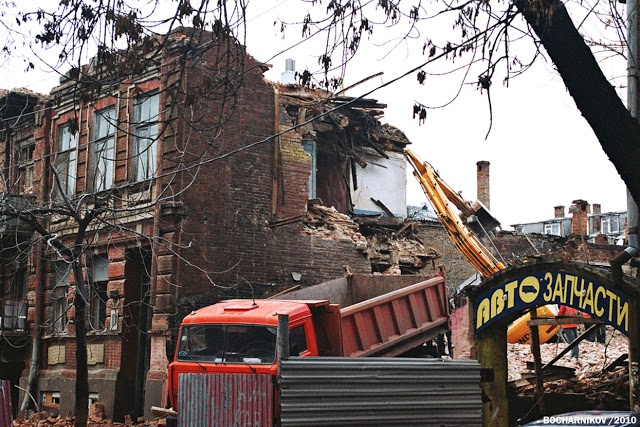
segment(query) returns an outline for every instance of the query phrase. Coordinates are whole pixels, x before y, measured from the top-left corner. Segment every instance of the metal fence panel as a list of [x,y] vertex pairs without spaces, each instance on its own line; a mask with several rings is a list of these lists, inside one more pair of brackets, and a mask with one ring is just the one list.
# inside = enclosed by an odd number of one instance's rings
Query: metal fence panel
[[350,426],[359,425],[482,426],[482,404],[480,386],[480,366],[477,361],[467,360],[420,359],[398,358],[365,358],[293,357],[282,362],[279,384],[281,395],[281,411],[280,415],[282,426]]
[[264,427],[273,425],[274,391],[272,375],[232,374],[180,374],[178,388],[178,426],[191,427],[231,426],[236,427],[250,426],[255,427]]

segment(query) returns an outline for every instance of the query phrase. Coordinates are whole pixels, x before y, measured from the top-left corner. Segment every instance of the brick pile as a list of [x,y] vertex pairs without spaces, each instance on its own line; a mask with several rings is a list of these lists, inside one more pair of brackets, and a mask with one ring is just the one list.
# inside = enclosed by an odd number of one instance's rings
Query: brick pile
[[302,233],[326,239],[348,241],[352,242],[356,249],[365,253],[372,266],[372,273],[377,274],[390,274],[417,273],[426,268],[436,271],[435,261],[439,256],[438,252],[431,247],[425,246],[415,235],[412,225],[413,221],[404,221],[399,218],[390,218],[390,226],[378,225],[360,225],[348,216],[339,212],[333,207],[328,207],[318,204],[310,204],[306,215],[303,221]]
[[[584,394],[587,398],[596,399],[601,391],[608,391],[617,396],[628,395],[628,379],[626,362],[621,366],[609,368],[610,364],[629,351],[627,338],[607,326],[607,336],[605,344],[583,340],[579,345],[579,359],[572,358],[570,351],[553,365],[573,369],[576,375],[545,382],[545,392]],[[533,362],[529,344],[508,344],[507,352],[508,360],[508,380],[515,391],[522,395],[531,396],[535,394],[534,380],[526,381],[522,377],[533,372],[527,368],[527,362]],[[546,343],[541,345],[541,355],[543,365],[551,360],[568,345],[564,343]]]
[[[110,420],[104,417],[104,405],[98,402],[94,402],[91,406],[88,417],[88,421],[87,425],[90,427],[108,427],[141,426],[152,426],[157,427],[162,426],[166,426],[166,422],[164,418],[145,422],[141,416],[134,422],[129,415],[126,415],[123,423]],[[17,419],[13,421],[13,426],[18,427],[59,427],[74,426],[75,418],[70,416],[64,417],[51,415],[46,411],[34,413],[29,416],[25,415],[22,419]]]

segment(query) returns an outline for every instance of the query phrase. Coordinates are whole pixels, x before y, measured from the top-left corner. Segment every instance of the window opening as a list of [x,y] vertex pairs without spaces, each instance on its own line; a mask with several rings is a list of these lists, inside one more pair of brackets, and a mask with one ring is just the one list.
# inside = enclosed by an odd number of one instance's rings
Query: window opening
[[113,184],[115,160],[114,147],[115,122],[116,116],[115,107],[111,107],[94,113],[94,123],[92,149],[93,154],[92,161],[92,190],[97,192],[111,188]]
[[58,126],[57,135],[57,149],[55,161],[55,167],[60,184],[59,187],[54,181],[54,195],[59,198],[63,192],[70,197],[75,194],[76,174],[76,158],[77,134],[71,132],[69,124]]
[[311,156],[311,173],[309,179],[309,184],[308,199],[315,199],[316,197],[317,163],[317,151],[316,142],[312,140],[302,140],[302,146],[305,152]]
[[145,94],[135,98],[134,103],[134,120],[132,164],[133,177],[136,182],[152,178],[156,171],[157,151],[154,143],[157,139],[158,133],[159,99],[158,92],[149,94]]
[[53,305],[52,314],[52,323],[54,332],[62,332],[66,331],[67,319],[68,297],[69,277],[71,265],[65,262],[61,261],[53,263],[54,271],[54,288],[52,292]]
[[28,140],[30,141],[24,141],[18,144],[18,176],[19,190],[22,192],[31,192],[33,189],[34,157],[35,147],[35,142]]
[[108,267],[109,261],[106,256],[101,256],[92,258],[90,273],[90,324],[93,330],[104,330],[106,325],[106,311],[107,295],[108,273]]
[[290,330],[290,338],[289,336],[290,344],[290,356],[297,356],[306,351],[307,351],[307,345],[306,338],[305,329],[304,325],[300,325]]

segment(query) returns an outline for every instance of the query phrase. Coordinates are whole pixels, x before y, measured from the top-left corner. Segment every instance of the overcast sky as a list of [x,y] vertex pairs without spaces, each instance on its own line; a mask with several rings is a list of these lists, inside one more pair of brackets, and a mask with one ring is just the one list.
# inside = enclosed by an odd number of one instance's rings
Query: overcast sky
[[[485,136],[489,127],[489,113],[487,97],[472,85],[464,85],[458,99],[445,108],[429,111],[426,122],[421,124],[411,118],[414,101],[433,106],[447,103],[457,92],[464,75],[428,76],[425,85],[420,86],[413,75],[369,95],[388,105],[384,120],[404,131],[413,144],[412,148],[439,171],[443,179],[467,199],[476,199],[476,161],[490,160],[491,186],[491,212],[505,225],[551,219],[556,205],[569,206],[574,199],[582,199],[601,204],[603,212],[626,210],[625,187],[551,65],[541,59],[530,71],[510,82],[508,89],[497,79],[492,86],[493,127],[486,141]],[[286,58],[295,58],[298,71],[306,67],[317,69],[317,59],[308,53],[317,51],[322,40],[314,39],[273,58],[277,54],[297,41],[299,30],[289,27],[284,40],[274,24],[277,17],[304,16],[303,11],[291,6],[301,4],[296,0],[270,0],[250,3],[247,42],[248,52],[260,61],[267,61],[273,65],[266,78],[279,81]],[[350,85],[378,72],[385,73],[346,93],[351,96],[357,96],[393,79],[412,67],[426,61],[419,44],[401,45],[387,56],[388,47],[365,47],[346,70],[345,85]],[[35,72],[23,73],[24,63],[18,58],[0,68],[0,84],[1,88],[26,87],[45,93],[58,83],[58,75],[39,66]],[[420,205],[427,200],[414,178],[408,175],[408,204]],[[624,76],[626,66],[623,60],[607,62],[605,75]],[[453,65],[449,62],[427,70],[435,73]],[[519,45],[523,49],[531,49],[531,41],[525,40]],[[477,77],[477,73],[470,73],[470,79]]]
[[[490,160],[491,188],[491,212],[505,225],[549,219],[554,217],[554,206],[562,205],[568,208],[573,200],[580,199],[601,204],[603,212],[626,210],[626,192],[624,184],[566,90],[561,78],[549,63],[540,58],[534,67],[505,86],[497,78],[491,89],[493,124],[489,137],[484,140],[489,127],[488,98],[473,85],[465,85],[456,101],[442,109],[429,110],[425,124],[411,118],[414,100],[434,107],[448,102],[455,94],[463,77],[462,72],[445,76],[428,76],[425,86],[418,85],[415,74],[370,95],[388,105],[384,120],[404,131],[413,144],[411,148],[438,170],[445,181],[469,200],[476,198],[476,161]],[[391,80],[424,61],[420,42],[412,45],[402,44],[387,57],[385,47],[367,48],[356,57],[347,70],[345,87],[381,70],[385,74],[351,90],[348,95],[357,96],[383,83]],[[288,43],[280,41],[278,27],[273,27],[273,15],[284,15],[294,0],[289,0],[253,19],[249,26],[248,49],[258,60],[265,60]],[[313,41],[271,60],[273,67],[266,77],[278,81],[287,57],[296,58],[298,70],[306,66],[317,69],[317,61],[306,54]],[[427,200],[414,177],[408,176],[408,204],[419,205]],[[627,63],[621,58],[607,61],[603,66],[607,76],[625,76]],[[512,49],[532,50],[531,40],[523,40]],[[434,72],[451,68],[451,61],[426,70]],[[624,79],[616,79],[615,84],[625,84]],[[626,90],[622,88],[617,91],[623,96]],[[444,31],[451,26],[441,24]],[[262,28],[259,33],[251,29]]]

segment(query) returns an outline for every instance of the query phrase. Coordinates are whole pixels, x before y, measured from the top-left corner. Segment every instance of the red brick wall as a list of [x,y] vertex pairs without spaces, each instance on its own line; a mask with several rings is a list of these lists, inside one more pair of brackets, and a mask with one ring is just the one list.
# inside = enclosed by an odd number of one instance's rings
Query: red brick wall
[[477,161],[477,199],[485,205],[489,210],[490,206],[490,163],[487,161]]
[[[267,227],[270,220],[299,216],[305,213],[311,161],[300,145],[301,138],[296,132],[289,132],[280,137],[280,151],[275,146],[273,140],[206,165],[198,171],[199,175],[185,194],[186,215],[182,228],[181,241],[184,248],[180,253],[194,264],[208,271],[211,281],[198,269],[181,262],[179,282],[182,295],[205,294],[223,296],[252,296],[249,283],[253,286],[256,297],[272,290],[270,283],[290,280],[292,271],[302,273],[304,283],[314,283],[341,276],[344,264],[349,264],[356,272],[370,272],[370,267],[363,254],[357,250],[352,242],[338,242],[301,234],[301,222],[275,228]],[[272,135],[276,127],[275,94],[273,86],[264,80],[261,72],[255,68],[244,76],[245,87],[238,93],[236,112],[224,125],[224,129],[216,143],[220,154],[239,148]],[[203,100],[196,105],[195,115],[211,121],[210,126],[214,126],[219,109],[215,102]],[[279,104],[277,113],[280,131],[291,126],[290,118]],[[206,144],[209,134],[191,136],[191,144]],[[274,171],[277,177],[275,215],[272,216],[274,185]],[[244,69],[249,69],[255,65],[255,60],[247,57]],[[236,288],[229,290],[214,287],[211,283],[227,286],[240,285]],[[198,85],[198,77],[191,75],[191,84]],[[277,151],[279,167],[274,167]],[[208,124],[201,121],[200,126]]]
[[572,229],[571,234],[577,236],[582,235],[586,235],[588,232],[588,216],[590,209],[589,205],[586,201],[582,200],[574,200],[570,210],[573,216],[572,223]]

